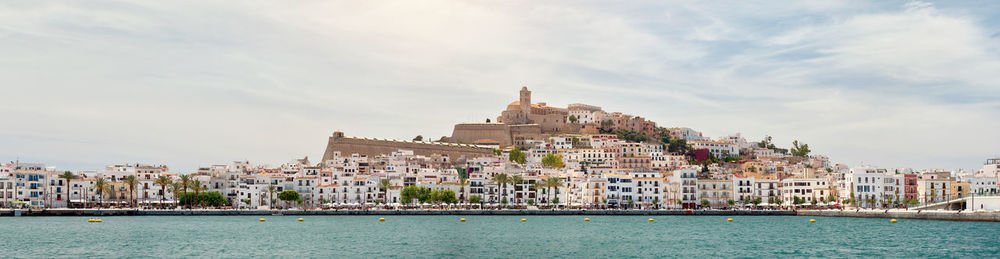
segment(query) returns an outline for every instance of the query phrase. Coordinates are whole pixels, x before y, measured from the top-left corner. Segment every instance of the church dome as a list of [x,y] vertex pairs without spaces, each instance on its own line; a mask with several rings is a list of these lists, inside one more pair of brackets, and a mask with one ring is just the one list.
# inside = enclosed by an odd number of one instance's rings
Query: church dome
[[509,111],[520,110],[520,101],[515,101],[508,105],[506,110]]

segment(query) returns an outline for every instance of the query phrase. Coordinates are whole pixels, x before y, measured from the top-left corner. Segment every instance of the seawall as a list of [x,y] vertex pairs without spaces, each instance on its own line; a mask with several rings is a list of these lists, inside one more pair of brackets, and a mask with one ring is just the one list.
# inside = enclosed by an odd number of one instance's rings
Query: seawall
[[[21,210],[21,216],[80,216],[91,217],[114,216],[265,216],[274,214],[304,216],[312,215],[343,216],[386,216],[457,215],[474,216],[478,215],[517,216],[570,216],[574,215],[585,216],[801,216],[824,217],[842,217],[931,220],[966,221],[1000,222],[1000,211],[959,212],[953,211],[877,210],[801,210],[797,211],[753,210],[695,210],[691,211],[677,210],[656,210],[652,211],[636,210],[296,210],[280,211],[258,210],[144,210],[122,209],[48,209],[46,210]],[[14,210],[4,209],[0,211],[0,216],[15,216]]]
[[971,221],[1000,222],[1000,212],[996,211],[965,211],[961,212],[955,211],[927,211],[905,210],[829,210],[799,210],[796,215],[802,216],[835,217],[881,218],[896,219],[946,220],[951,221]]
[[[491,215],[561,216],[568,215],[579,215],[596,216],[607,215],[660,216],[664,215],[725,216],[793,216],[797,214],[793,211],[755,210],[723,211],[708,211],[696,210],[692,211],[674,210],[657,210],[653,211],[631,210],[366,210],[299,210],[279,211],[257,210],[138,210],[116,209],[50,209],[46,210],[21,210],[21,216],[188,216],[248,216],[271,215],[277,213],[283,215],[328,215],[332,216],[343,215]],[[14,212],[10,210],[0,210],[0,216],[13,216]]]

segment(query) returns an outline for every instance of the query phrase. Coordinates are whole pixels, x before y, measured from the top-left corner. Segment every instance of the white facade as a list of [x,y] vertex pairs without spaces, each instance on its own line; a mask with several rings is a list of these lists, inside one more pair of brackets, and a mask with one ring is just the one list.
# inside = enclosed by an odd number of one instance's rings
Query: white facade
[[688,141],[687,143],[691,145],[692,149],[708,149],[713,156],[717,158],[723,158],[727,156],[739,156],[739,147],[735,144],[727,142],[715,141]]

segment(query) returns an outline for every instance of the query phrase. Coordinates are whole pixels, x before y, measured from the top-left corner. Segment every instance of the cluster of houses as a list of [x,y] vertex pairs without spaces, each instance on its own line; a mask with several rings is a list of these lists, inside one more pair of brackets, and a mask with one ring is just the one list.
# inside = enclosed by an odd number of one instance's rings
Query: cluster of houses
[[[988,196],[997,195],[1000,158],[988,159],[979,171],[966,171],[894,169],[833,164],[824,156],[794,156],[745,140],[737,134],[712,140],[693,133],[674,136],[686,140],[689,148],[710,153],[711,157],[732,159],[704,160],[687,154],[671,153],[666,145],[654,142],[630,142],[612,134],[585,134],[553,136],[543,140],[527,140],[521,148],[508,147],[490,156],[452,158],[441,155],[421,156],[407,149],[375,156],[335,153],[331,158],[314,163],[304,158],[276,166],[256,165],[243,161],[205,167],[185,175],[188,189],[222,194],[234,209],[266,209],[276,207],[275,194],[288,190],[299,192],[301,200],[288,206],[306,208],[373,206],[398,206],[412,204],[414,200],[402,201],[402,191],[407,185],[454,191],[461,205],[476,202],[483,207],[553,205],[562,207],[595,208],[672,209],[805,206],[851,206],[877,208],[900,207],[931,203],[973,195]],[[63,172],[41,164],[13,162],[0,165],[0,207],[27,206],[45,208],[112,206],[170,207],[177,204],[177,189],[166,186],[161,177],[178,183],[183,175],[165,166],[134,164],[113,165],[99,171]]]

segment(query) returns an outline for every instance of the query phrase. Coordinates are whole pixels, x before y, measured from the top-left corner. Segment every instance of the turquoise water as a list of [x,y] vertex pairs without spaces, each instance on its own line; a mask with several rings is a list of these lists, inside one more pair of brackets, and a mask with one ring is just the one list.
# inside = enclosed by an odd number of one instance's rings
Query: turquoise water
[[[258,222],[258,217],[216,216],[146,216],[142,217],[105,217],[103,223],[87,223],[87,217],[0,217],[0,257],[214,257],[509,257],[520,258],[559,257],[580,258],[637,257],[751,257],[778,256],[809,257],[1000,257],[1000,223],[903,220],[891,225],[886,219],[838,218],[817,218],[817,223],[808,223],[809,217],[772,216],[736,217],[696,216],[657,216],[652,224],[640,216],[593,216],[585,223],[582,216],[466,216],[467,222],[461,223],[458,216],[390,216],[380,223],[377,216],[312,216],[299,223],[296,216],[268,216],[265,223]],[[727,223],[725,218],[733,218],[735,222]]]

